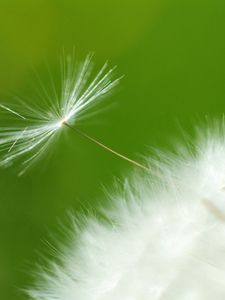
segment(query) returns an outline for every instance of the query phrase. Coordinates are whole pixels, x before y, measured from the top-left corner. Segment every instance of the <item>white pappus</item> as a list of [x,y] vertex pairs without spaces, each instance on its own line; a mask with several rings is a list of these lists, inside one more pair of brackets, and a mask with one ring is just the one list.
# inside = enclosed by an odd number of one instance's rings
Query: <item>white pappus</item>
[[67,249],[63,248],[60,259],[61,263],[53,263],[38,274],[37,286],[28,291],[29,296],[35,300],[213,300],[224,300],[225,294],[225,125],[217,125],[218,130],[199,138],[193,146],[191,153],[180,151],[178,156],[166,153],[158,162],[150,161],[151,169],[158,174],[158,178],[148,173],[140,174],[135,173],[129,183],[125,185],[121,191],[114,192],[109,196],[112,205],[104,211],[104,217],[102,221],[95,217],[89,217],[80,233],[74,226],[74,231],[70,232],[70,241]]
[[60,131],[63,125],[72,125],[87,117],[87,112],[92,106],[97,104],[102,97],[113,89],[118,83],[120,78],[114,79],[114,68],[108,69],[108,65],[106,62],[101,69],[95,75],[93,69],[92,54],[89,54],[83,63],[77,63],[72,56],[68,56],[66,60],[62,60],[62,81],[60,93],[57,93],[52,80],[53,89],[53,93],[49,93],[44,85],[41,83],[42,93],[39,103],[17,99],[17,106],[13,107],[4,104],[0,104],[1,120],[3,113],[7,113],[16,118],[16,125],[8,127],[4,125],[0,127],[0,152],[4,153],[0,161],[0,166],[7,166],[11,164],[18,158],[23,157],[21,174],[25,172],[28,167],[42,154],[43,154],[48,146]]

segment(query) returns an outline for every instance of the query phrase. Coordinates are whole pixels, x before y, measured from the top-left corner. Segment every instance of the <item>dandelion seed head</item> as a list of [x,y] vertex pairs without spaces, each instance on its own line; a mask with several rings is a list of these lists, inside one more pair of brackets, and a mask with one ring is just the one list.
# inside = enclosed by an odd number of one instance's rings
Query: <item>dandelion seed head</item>
[[[49,91],[38,76],[39,86],[37,102],[22,99],[18,97],[16,105],[12,107],[4,104],[0,104],[0,113],[7,117],[7,121],[2,117],[0,128],[0,154],[3,153],[0,160],[0,166],[8,166],[21,157],[22,158],[22,173],[28,169],[41,155],[45,153],[50,144],[54,141],[57,134],[60,133],[62,128],[65,123],[76,124],[82,121],[88,117],[88,111],[99,103],[103,97],[111,91],[119,82],[121,78],[113,79],[115,68],[108,68],[107,61],[98,71],[94,71],[92,57],[90,53],[82,63],[78,63],[73,56],[69,56],[61,61],[61,90],[58,92],[51,74],[50,75],[51,90]],[[10,122],[16,126],[5,126]]]
[[225,183],[225,127],[223,123],[219,136],[214,131],[207,137],[202,137],[193,143],[191,152],[179,152],[179,156],[169,153],[161,154],[158,162],[150,161],[152,167],[156,166],[161,175],[155,182],[147,171],[143,174],[132,174],[132,181],[127,179],[123,187],[106,194],[107,200],[111,204],[100,210],[100,219],[97,212],[89,218],[83,217],[81,226],[75,216],[72,220],[72,230],[66,232],[68,242],[67,247],[63,244],[55,253],[56,259],[52,259],[46,269],[46,263],[39,273],[35,272],[36,285],[27,291],[32,300],[76,300],[150,300],[223,300],[225,293],[225,213],[225,193],[223,188]]

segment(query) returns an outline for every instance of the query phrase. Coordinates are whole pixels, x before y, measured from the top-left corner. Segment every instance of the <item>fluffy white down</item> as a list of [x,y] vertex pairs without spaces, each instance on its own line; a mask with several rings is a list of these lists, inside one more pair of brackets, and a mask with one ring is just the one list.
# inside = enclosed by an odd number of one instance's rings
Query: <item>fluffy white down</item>
[[111,197],[113,205],[104,212],[106,221],[100,221],[92,216],[81,231],[77,242],[77,232],[74,232],[70,245],[61,258],[61,264],[51,264],[51,272],[44,272],[40,275],[41,279],[35,288],[28,292],[32,299],[43,300],[213,300],[225,300],[225,130],[219,132],[210,134],[195,145],[193,153],[184,154],[183,149],[178,156],[167,155],[154,164],[154,175],[144,174],[134,175],[129,184],[125,184],[123,190]]

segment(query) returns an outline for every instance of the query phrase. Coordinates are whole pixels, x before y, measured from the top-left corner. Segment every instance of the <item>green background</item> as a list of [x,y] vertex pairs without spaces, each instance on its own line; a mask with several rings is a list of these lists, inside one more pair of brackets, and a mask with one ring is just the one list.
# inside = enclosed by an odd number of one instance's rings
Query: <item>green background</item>
[[[149,155],[151,146],[169,150],[182,135],[182,131],[190,133],[196,123],[222,115],[225,109],[225,2],[221,0],[115,0],[111,1],[95,0],[51,0],[0,0],[0,95],[3,102],[10,101],[10,94],[22,93],[23,97],[33,97],[28,90],[31,74],[31,68],[38,70],[45,80],[45,64],[46,60],[52,70],[56,70],[62,48],[69,54],[75,45],[80,57],[84,57],[90,51],[94,51],[96,65],[100,67],[108,58],[111,65],[118,65],[118,74],[126,74],[115,94],[110,96],[109,103],[114,105],[83,124],[81,128],[101,141],[134,159],[143,161],[143,155]],[[42,256],[51,258],[53,251],[46,241],[57,239],[62,235],[62,224],[69,224],[68,211],[81,212],[96,207],[100,200],[104,203],[104,187],[112,189],[115,177],[123,180],[133,168],[126,162],[118,159],[71,133],[68,139],[62,139],[52,150],[48,158],[44,158],[25,176],[17,178],[15,168],[0,169],[0,299],[9,300],[21,300],[26,298],[20,290],[32,283],[32,273],[39,262],[43,262]]]

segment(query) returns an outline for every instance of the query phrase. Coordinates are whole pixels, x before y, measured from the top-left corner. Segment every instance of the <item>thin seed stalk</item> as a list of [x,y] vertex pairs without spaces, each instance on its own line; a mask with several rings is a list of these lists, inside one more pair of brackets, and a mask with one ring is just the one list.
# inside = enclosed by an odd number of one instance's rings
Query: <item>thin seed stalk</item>
[[69,128],[75,132],[79,135],[87,139],[95,144],[100,147],[112,153],[118,157],[123,159],[132,164],[144,170],[149,172],[150,170],[148,167],[140,163],[135,161],[136,160],[131,159],[124,155],[118,152],[102,143],[87,134],[79,129],[73,126],[72,126],[66,122],[63,122],[63,126],[64,125]]

